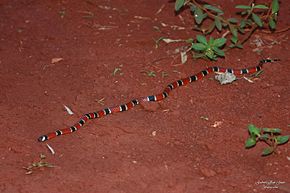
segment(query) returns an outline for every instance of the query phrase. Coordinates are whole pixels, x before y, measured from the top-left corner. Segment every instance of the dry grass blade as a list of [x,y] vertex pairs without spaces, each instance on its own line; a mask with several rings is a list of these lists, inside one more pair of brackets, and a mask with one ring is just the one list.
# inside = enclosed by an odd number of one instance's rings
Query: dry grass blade
[[54,149],[48,144],[46,144],[46,145],[52,154],[54,155],[55,153]]

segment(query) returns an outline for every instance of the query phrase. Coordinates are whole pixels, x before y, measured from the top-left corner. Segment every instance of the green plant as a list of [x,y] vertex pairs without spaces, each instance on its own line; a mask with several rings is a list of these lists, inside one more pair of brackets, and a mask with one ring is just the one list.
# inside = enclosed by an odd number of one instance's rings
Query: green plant
[[[234,7],[240,10],[236,13],[237,17],[226,18],[223,11],[219,7],[208,4],[203,1],[189,0],[176,0],[175,5],[175,11],[179,12],[182,7],[189,7],[195,21],[194,29],[204,34],[197,36],[197,43],[190,39],[184,41],[192,44],[191,49],[187,50],[197,52],[197,54],[193,53],[194,57],[205,57],[211,60],[215,60],[219,57],[225,57],[224,52],[232,48],[243,48],[243,45],[257,29],[267,29],[272,32],[276,29],[277,17],[279,10],[279,4],[278,0],[271,0],[271,3],[259,4],[255,4],[254,0],[250,1],[249,5],[237,5]],[[212,33],[215,29],[220,33],[224,32],[221,38],[217,38],[216,40],[222,42],[221,46],[214,46],[211,44],[214,42],[214,38],[210,37],[208,42],[204,41],[206,36]],[[229,46],[225,44],[227,39],[230,40]],[[166,43],[176,42],[174,40]],[[220,50],[222,46],[224,51]],[[203,21],[208,20],[207,23]]]
[[261,129],[251,124],[248,127],[249,137],[246,141],[245,144],[245,148],[249,149],[255,146],[257,142],[262,141],[266,143],[269,147],[265,148],[262,153],[262,156],[266,156],[271,154],[275,152],[278,145],[281,145],[287,143],[289,139],[289,135],[282,136],[281,133],[281,129],[275,128],[263,128]]
[[212,60],[216,60],[217,58],[217,56],[225,56],[224,51],[220,49],[220,48],[224,46],[226,42],[226,38],[221,38],[215,39],[211,37],[210,37],[209,41],[207,41],[205,36],[199,35],[197,35],[196,40],[197,38],[197,43],[192,43],[191,48],[197,52],[199,53],[194,56],[197,58],[203,57],[207,57]]

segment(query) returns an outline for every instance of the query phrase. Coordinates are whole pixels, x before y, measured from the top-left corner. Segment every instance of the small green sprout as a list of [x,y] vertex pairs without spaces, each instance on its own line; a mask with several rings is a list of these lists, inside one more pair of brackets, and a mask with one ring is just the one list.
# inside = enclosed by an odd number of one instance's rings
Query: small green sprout
[[251,124],[248,127],[249,137],[246,141],[245,144],[245,148],[249,149],[255,146],[257,142],[262,141],[266,143],[269,147],[265,148],[262,153],[262,156],[267,156],[275,152],[278,145],[281,145],[287,143],[289,140],[289,135],[282,136],[281,133],[281,129],[277,128],[263,128],[261,129]]
[[197,43],[192,43],[191,48],[192,46],[192,49],[200,53],[194,56],[198,58],[202,57],[206,57],[210,59],[211,60],[216,60],[218,56],[219,57],[224,57],[225,55],[224,51],[220,49],[220,48],[224,46],[226,42],[226,40],[225,38],[221,38],[215,39],[211,37],[210,37],[209,41],[207,41],[205,36],[201,35],[196,35]]

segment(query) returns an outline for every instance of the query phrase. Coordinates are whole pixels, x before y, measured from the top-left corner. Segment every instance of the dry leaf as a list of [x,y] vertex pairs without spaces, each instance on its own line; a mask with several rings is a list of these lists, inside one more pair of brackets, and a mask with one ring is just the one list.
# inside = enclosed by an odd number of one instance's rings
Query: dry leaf
[[187,52],[185,51],[181,52],[180,51],[181,57],[181,63],[184,64],[186,63],[187,59]]
[[178,39],[176,40],[167,38],[163,38],[162,41],[164,41],[166,43],[171,43],[180,42],[184,40]]
[[68,113],[69,115],[73,115],[74,114],[72,110],[68,107],[65,105],[63,105],[65,109]]
[[63,60],[63,58],[52,58],[51,63],[53,64],[59,62]]

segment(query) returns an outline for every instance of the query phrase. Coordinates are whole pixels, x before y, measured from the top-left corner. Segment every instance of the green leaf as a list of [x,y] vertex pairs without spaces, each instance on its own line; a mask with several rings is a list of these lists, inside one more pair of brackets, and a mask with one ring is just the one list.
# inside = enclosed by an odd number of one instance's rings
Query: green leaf
[[205,4],[203,7],[209,10],[213,11],[217,13],[221,14],[225,13],[223,11],[216,7],[208,4]]
[[274,148],[272,147],[268,147],[264,149],[262,153],[262,156],[266,156],[272,154],[274,152]]
[[214,43],[214,38],[212,37],[210,37],[208,44],[209,45],[211,45],[211,47]]
[[287,142],[288,142],[289,138],[289,134],[288,136],[277,136],[276,138],[278,146],[279,145],[283,144]]
[[231,25],[229,25],[230,30],[232,34],[232,35],[237,37],[238,35],[238,33],[237,28]]
[[271,30],[277,29],[276,28],[276,23],[274,19],[272,18],[270,18],[269,21],[269,26]]
[[256,145],[256,139],[251,137],[247,139],[245,143],[245,148],[250,148]]
[[263,25],[262,21],[259,16],[254,13],[252,13],[252,18],[255,23],[260,27],[264,26]]
[[190,10],[193,14],[195,12],[196,8],[196,6],[194,5],[192,5],[190,6]]
[[194,16],[195,18],[195,20],[197,24],[201,24],[205,17],[206,19],[207,15],[208,14],[204,14],[202,10],[200,8],[196,8]]
[[197,35],[196,38],[198,42],[203,44],[206,45],[208,44],[205,36],[201,35]]
[[231,41],[233,44],[236,44],[238,40],[238,37],[234,36],[232,36]]
[[245,10],[247,11],[242,11],[240,14],[243,16],[249,14],[251,10]]
[[222,24],[219,18],[217,17],[215,17],[215,22],[214,20],[215,24],[215,25],[219,32],[220,31],[222,30]]
[[253,137],[260,136],[260,129],[253,125],[254,124],[249,124],[251,125],[248,125],[248,130],[251,136]]
[[261,140],[268,140],[270,136],[269,134],[264,134],[259,137]]
[[239,27],[243,29],[246,25],[246,22],[243,18],[240,22],[240,26]]
[[228,22],[233,23],[238,23],[238,19],[234,18],[230,18],[229,17]]
[[193,43],[191,47],[192,47],[192,49],[199,51],[205,51],[207,48],[207,46],[201,43]]
[[215,47],[211,48],[213,49],[215,53],[219,56],[224,57],[225,55],[224,51],[219,49],[220,48]]
[[175,5],[175,11],[178,11],[184,6],[185,0],[176,0]]
[[281,133],[281,129],[277,128],[264,128],[262,129],[264,132],[271,133],[280,134]]
[[217,38],[219,39],[215,39],[213,43],[213,46],[216,47],[220,47],[224,45],[226,43],[227,39],[225,38]]
[[267,9],[269,8],[265,5],[259,4],[261,5],[256,5],[252,8],[263,9]]
[[245,9],[249,10],[253,8],[251,6],[243,5],[238,5],[236,6],[235,7],[235,8],[240,9]]
[[272,6],[271,4],[272,10],[272,14],[277,13],[278,13],[279,9],[279,1],[277,0],[272,0]]

